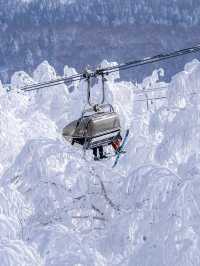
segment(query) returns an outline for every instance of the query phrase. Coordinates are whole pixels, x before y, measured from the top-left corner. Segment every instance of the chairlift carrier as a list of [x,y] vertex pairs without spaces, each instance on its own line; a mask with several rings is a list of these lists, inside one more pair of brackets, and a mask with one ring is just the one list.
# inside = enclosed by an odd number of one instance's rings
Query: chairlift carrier
[[119,116],[114,110],[113,106],[110,104],[104,104],[105,100],[105,82],[106,80],[103,74],[102,76],[102,99],[100,104],[93,104],[91,101],[91,96],[90,89],[91,91],[90,82],[90,77],[87,71],[86,73],[87,83],[88,84],[87,89],[87,101],[90,108],[83,111],[82,115],[79,119],[72,122],[63,129],[63,136],[67,141],[71,141],[72,144],[77,143],[83,146],[84,150],[92,149],[96,147],[103,146],[107,146],[111,144],[120,134],[121,129]]

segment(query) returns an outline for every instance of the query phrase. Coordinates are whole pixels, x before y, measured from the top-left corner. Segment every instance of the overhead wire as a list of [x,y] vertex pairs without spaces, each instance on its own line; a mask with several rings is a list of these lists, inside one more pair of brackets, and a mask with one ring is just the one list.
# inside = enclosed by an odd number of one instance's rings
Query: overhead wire
[[78,75],[74,75],[69,77],[64,77],[59,79],[53,80],[46,82],[36,84],[32,84],[27,86],[22,87],[21,90],[24,91],[29,91],[41,89],[48,87],[59,85],[63,83],[69,83],[83,79],[82,75],[80,74],[76,74]]
[[150,89],[142,89],[133,91],[134,94],[138,94],[151,93],[160,91],[164,91],[168,89],[168,86],[162,86],[158,87]]
[[70,76],[71,77],[64,77],[57,79],[45,82],[30,85],[22,87],[21,90],[27,92],[35,90],[38,90],[54,86],[59,85],[63,83],[70,83],[83,80],[89,79],[94,77],[108,75],[115,72],[120,71],[126,70],[140,66],[157,62],[180,56],[186,55],[187,54],[196,53],[200,51],[200,45],[197,45],[192,47],[184,49],[169,53],[156,55],[156,56],[144,58],[145,59],[131,61],[113,66],[105,68],[98,69],[95,71],[90,71]]
[[168,59],[177,57],[182,56],[187,54],[196,53],[200,51],[200,46],[198,43],[198,45],[188,48],[184,49],[169,53],[164,54],[160,54],[152,57],[148,57],[140,60],[128,61],[130,62],[120,64],[118,65],[105,68],[104,68],[97,70],[97,73],[101,73],[108,74],[121,70],[120,71],[135,67],[153,63],[166,60]]
[[150,101],[157,100],[167,99],[168,98],[164,96],[162,97],[156,97],[152,98],[140,99],[136,100],[136,102]]
[[38,90],[51,87],[53,86],[62,85],[60,84],[70,83],[83,80],[84,79],[86,78],[81,77],[83,78],[78,78],[71,80],[64,81],[54,82],[47,84],[42,85],[33,87],[25,87],[22,89],[21,90],[26,92]]

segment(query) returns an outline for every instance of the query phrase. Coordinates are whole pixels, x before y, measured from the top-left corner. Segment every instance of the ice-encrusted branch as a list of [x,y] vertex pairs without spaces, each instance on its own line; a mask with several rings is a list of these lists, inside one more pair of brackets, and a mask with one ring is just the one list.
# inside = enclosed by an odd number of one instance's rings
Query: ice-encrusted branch
[[94,172],[96,171],[94,170],[96,169],[92,168],[92,172],[94,175],[99,181],[101,186],[101,190],[104,197],[106,201],[113,209],[118,211],[120,210],[119,206],[114,203],[109,197],[106,190],[105,186],[102,180],[98,174]]

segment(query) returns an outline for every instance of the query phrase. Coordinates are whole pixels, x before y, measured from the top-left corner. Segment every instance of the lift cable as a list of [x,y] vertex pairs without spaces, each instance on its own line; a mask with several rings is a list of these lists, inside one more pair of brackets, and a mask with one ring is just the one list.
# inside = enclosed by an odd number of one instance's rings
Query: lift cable
[[189,54],[194,53],[200,52],[200,44],[189,48],[188,48],[176,51],[171,53],[161,54],[152,57],[148,57],[140,60],[136,60],[125,63],[110,67],[98,69],[95,71],[90,71],[75,75],[73,75],[69,77],[65,77],[53,80],[46,82],[29,85],[21,88],[22,91],[30,91],[37,90],[53,86],[59,85],[63,83],[72,83],[76,81],[80,81],[84,79],[89,79],[94,77],[108,75],[114,72],[125,70],[133,68],[147,64],[151,64],[156,62],[163,61],[168,59],[177,57]]
[[156,62],[163,61],[168,59],[177,57],[193,53],[196,53],[200,51],[200,44],[197,45],[192,47],[180,50],[170,53],[156,55],[156,56],[144,58],[144,59],[132,61],[114,66],[97,70],[96,73],[97,75],[101,75],[101,73],[108,74],[121,70],[126,70],[130,68],[135,68],[133,67],[141,66],[147,64],[151,64]]
[[28,92],[42,89],[47,88],[54,86],[60,85],[64,83],[70,83],[83,80],[84,79],[86,78],[81,77],[79,78],[67,80],[62,80],[58,81],[54,80],[54,82],[49,82],[48,84],[44,83],[41,86],[41,83],[37,84],[37,86],[33,86],[32,88],[32,85],[31,85],[27,87],[22,87],[24,88],[20,89],[26,92]]
[[70,83],[81,80],[81,79],[85,79],[82,74],[76,74],[78,75],[74,75],[69,77],[65,77],[58,79],[53,80],[46,82],[41,83],[33,84],[26,86],[22,87],[21,90],[24,91],[29,91],[41,89],[48,87],[49,87],[62,84],[65,83]]

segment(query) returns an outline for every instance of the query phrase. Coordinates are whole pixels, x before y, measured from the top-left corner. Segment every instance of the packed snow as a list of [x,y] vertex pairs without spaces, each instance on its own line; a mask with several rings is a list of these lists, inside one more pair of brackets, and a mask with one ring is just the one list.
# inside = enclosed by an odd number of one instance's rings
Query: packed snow
[[[0,247],[0,266],[109,266],[113,265],[128,266],[181,266],[200,265],[200,111],[200,61],[194,60],[185,66],[184,70],[173,77],[170,83],[161,82],[164,69],[157,69],[140,84],[120,81],[119,73],[111,74],[106,83],[106,97],[120,115],[124,134],[126,129],[130,128],[130,134],[126,148],[127,154],[122,156],[116,168],[112,169],[114,158],[98,162],[92,161],[92,154],[88,152],[85,158],[81,147],[72,146],[62,138],[62,128],[73,120],[78,118],[86,104],[86,83],[82,81],[68,86],[64,84],[31,92],[20,91],[21,87],[34,83],[48,81],[58,77],[56,70],[45,61],[37,67],[32,77],[21,71],[14,74],[11,80],[11,90],[7,91],[4,85],[0,84]],[[97,101],[101,95],[101,84],[99,79],[92,88],[93,100]],[[69,76],[77,73],[75,69],[65,66],[64,75]],[[103,61],[102,67],[116,64]]]

